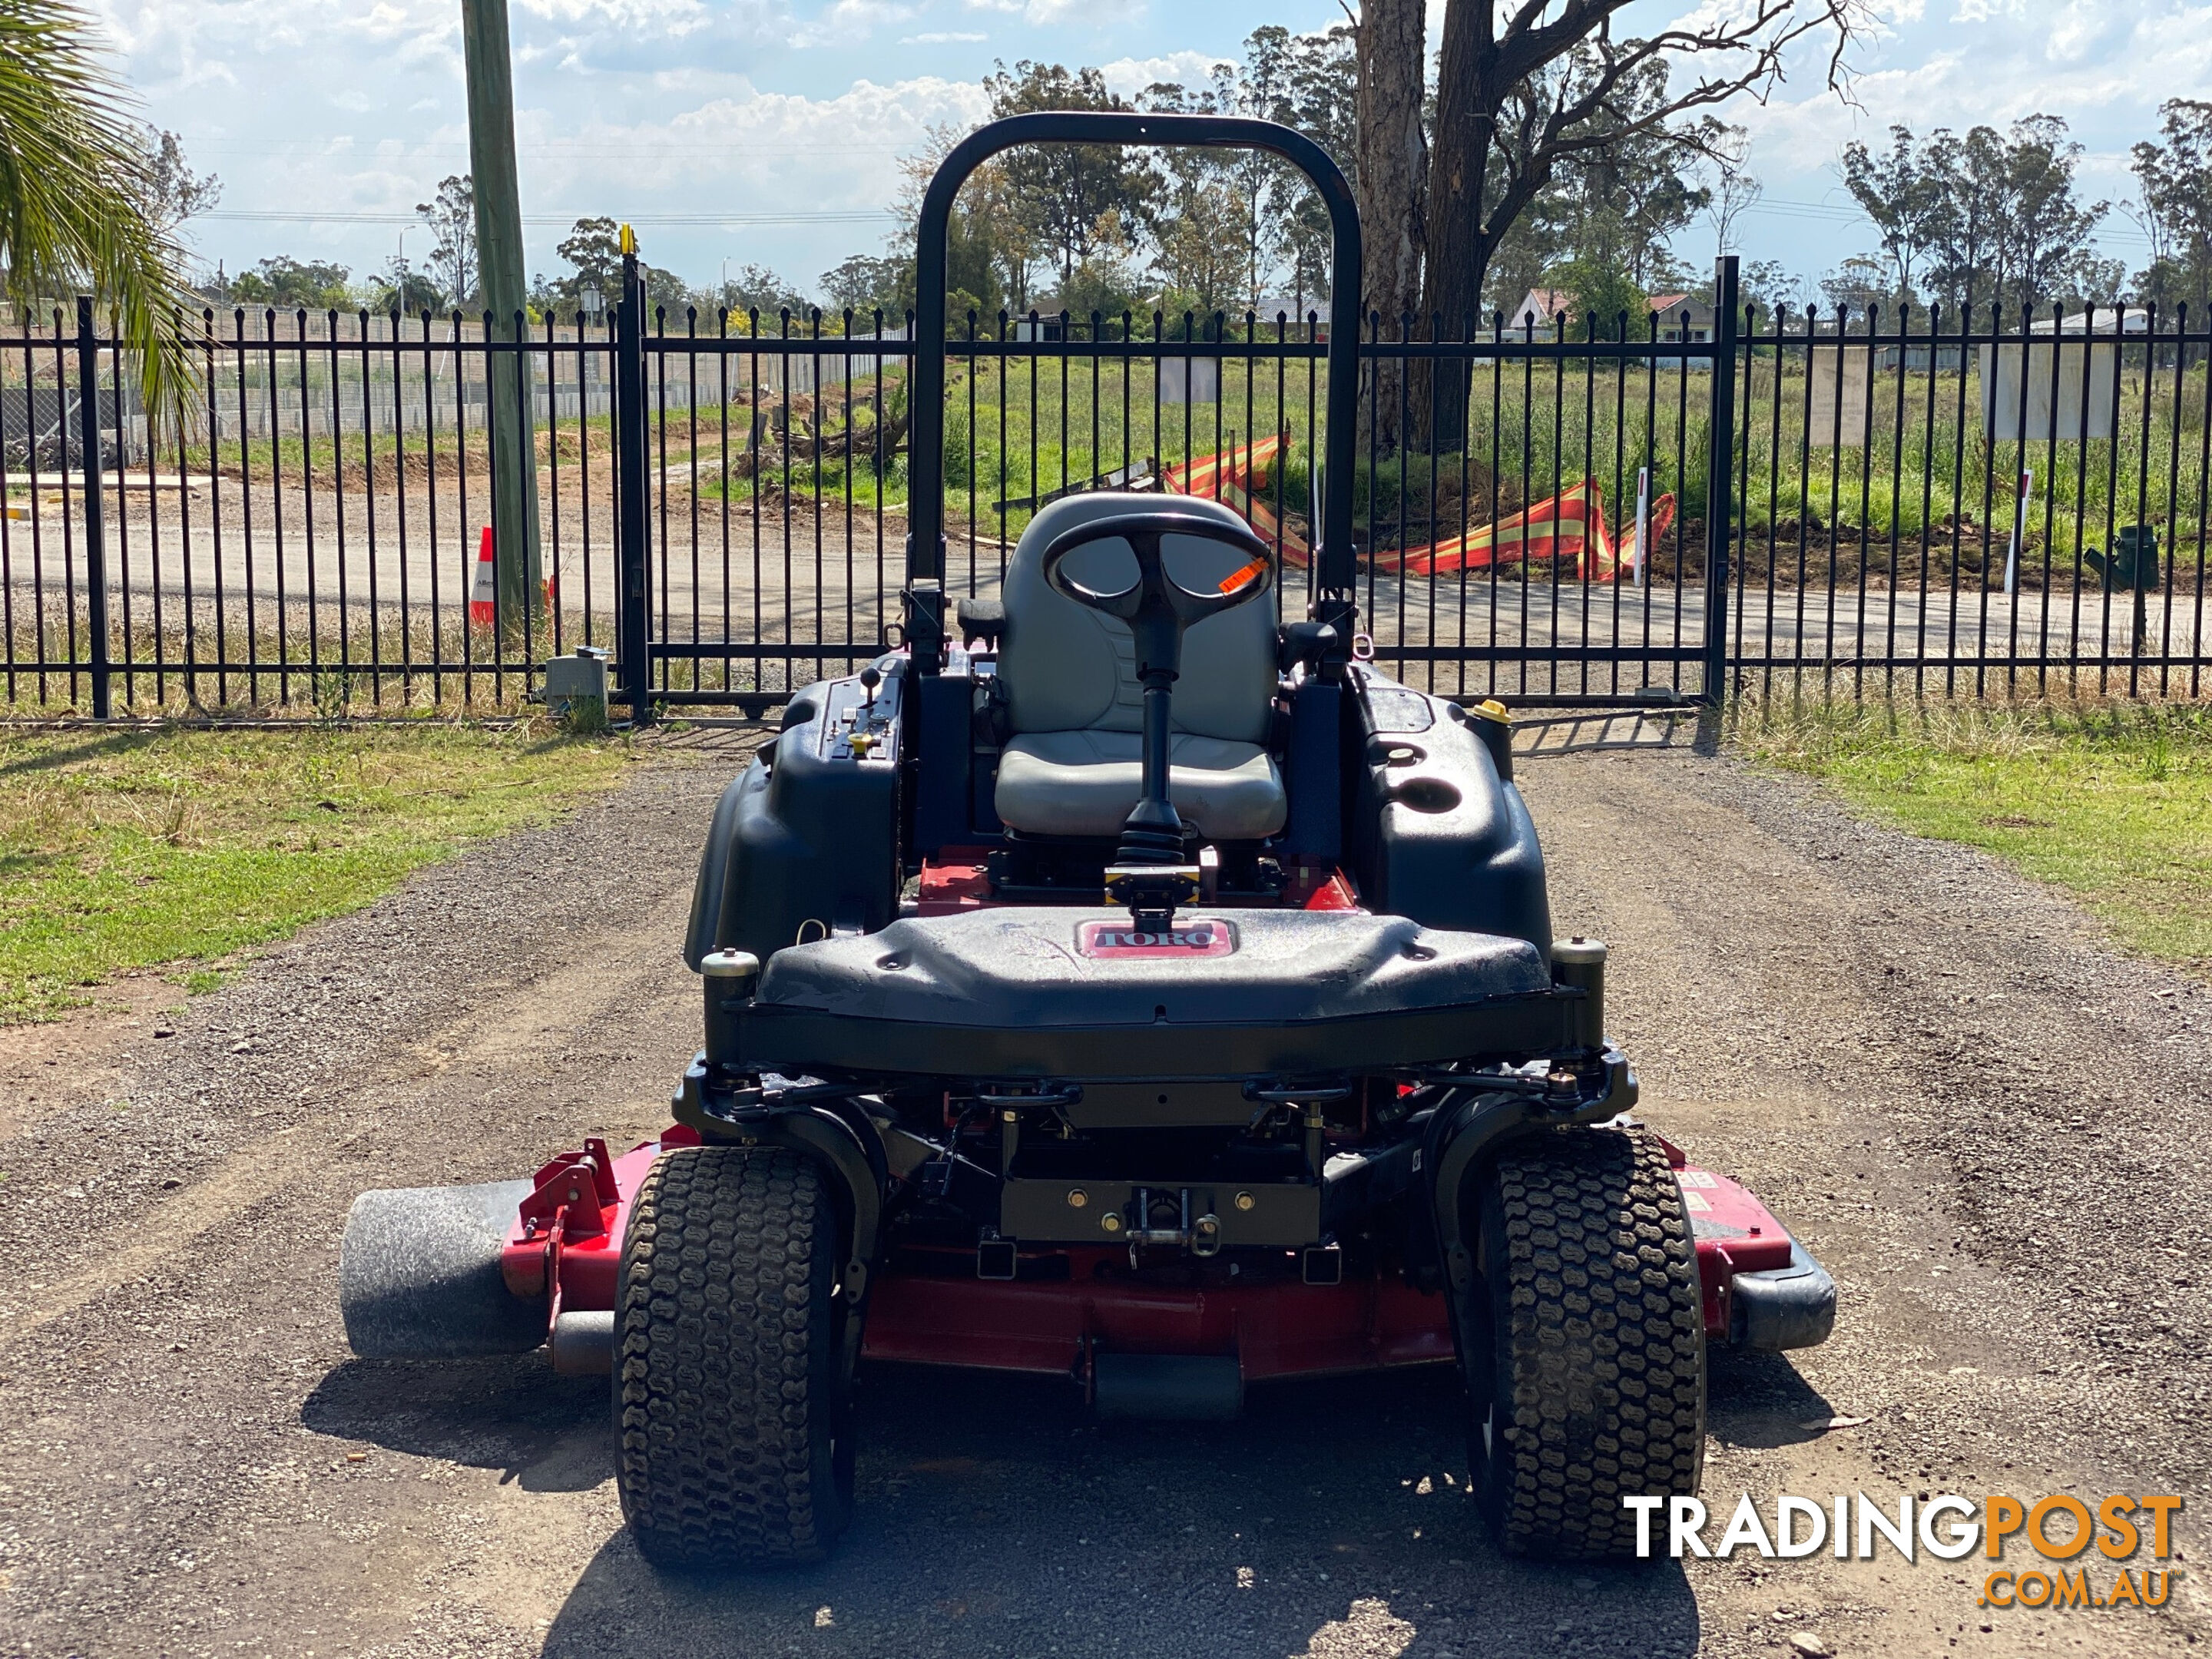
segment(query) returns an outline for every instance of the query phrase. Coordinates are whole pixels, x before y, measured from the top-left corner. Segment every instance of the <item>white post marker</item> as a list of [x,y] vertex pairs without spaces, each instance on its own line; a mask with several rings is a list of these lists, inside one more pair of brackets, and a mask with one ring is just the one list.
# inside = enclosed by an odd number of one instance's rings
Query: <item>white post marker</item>
[[2027,503],[2032,492],[2033,471],[2024,469],[2019,477],[2014,520],[2008,541],[2002,592],[2008,597],[2015,595],[2018,557],[2024,532],[2025,517]]
[[1650,477],[1648,466],[1638,469],[1635,514],[1635,538],[1632,563],[1634,586],[1644,586],[1650,512]]

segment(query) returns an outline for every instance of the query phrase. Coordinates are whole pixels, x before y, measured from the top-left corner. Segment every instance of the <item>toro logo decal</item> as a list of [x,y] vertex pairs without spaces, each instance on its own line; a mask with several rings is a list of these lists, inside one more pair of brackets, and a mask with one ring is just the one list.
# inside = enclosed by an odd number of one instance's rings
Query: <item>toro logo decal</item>
[[1231,923],[1218,919],[1188,919],[1164,930],[1140,928],[1128,921],[1091,921],[1079,925],[1078,944],[1082,955],[1109,959],[1223,957],[1236,951],[1236,933]]

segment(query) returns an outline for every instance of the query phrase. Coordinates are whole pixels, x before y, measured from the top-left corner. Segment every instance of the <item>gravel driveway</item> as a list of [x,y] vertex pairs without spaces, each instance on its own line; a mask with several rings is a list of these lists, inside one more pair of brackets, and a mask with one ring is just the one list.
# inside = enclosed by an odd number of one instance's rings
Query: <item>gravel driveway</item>
[[[1484,1543],[1462,1494],[1455,1381],[1443,1370],[1260,1389],[1237,1425],[1097,1428],[1057,1383],[876,1368],[866,1376],[859,1524],[827,1568],[729,1583],[657,1577],[619,1530],[603,1382],[555,1378],[540,1357],[445,1366],[367,1364],[347,1356],[333,1304],[337,1240],[349,1198],[365,1187],[511,1176],[588,1132],[647,1135],[696,1037],[696,989],[676,955],[704,820],[736,751],[669,744],[576,819],[477,850],[361,915],[315,929],[171,1022],[146,995],[100,1026],[0,1035],[0,1237],[16,1267],[0,1285],[0,1646],[32,1655],[550,1655],[1364,1656],[2172,1653],[2212,1633],[2187,1512],[2172,1607],[2041,1614],[1976,1608],[1983,1563],[1717,1562],[1575,1570],[1505,1563]],[[1804,789],[1695,752],[1687,728],[1592,720],[1527,728],[1524,782],[1550,848],[1559,923],[1613,942],[1614,1025],[1642,1070],[1648,1118],[1696,1156],[1750,1182],[1836,1272],[1845,1301],[1836,1340],[1796,1359],[1723,1358],[1715,1365],[1706,1497],[1724,1515],[1738,1493],[2112,1492],[2199,1493],[2206,1464],[2212,1267],[2212,1001],[2203,987],[2113,952],[2083,915],[1973,854],[1861,826]]]

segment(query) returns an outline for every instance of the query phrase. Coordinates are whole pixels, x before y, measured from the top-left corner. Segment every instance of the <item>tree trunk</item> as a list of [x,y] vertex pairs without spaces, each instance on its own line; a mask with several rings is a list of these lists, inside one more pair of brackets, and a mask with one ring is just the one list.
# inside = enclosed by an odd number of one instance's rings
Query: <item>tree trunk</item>
[[[1422,309],[1449,331],[1479,328],[1483,284],[1493,242],[1484,223],[1486,175],[1498,105],[1497,92],[1487,84],[1492,54],[1491,0],[1450,0],[1446,15],[1439,64],[1435,136],[1430,174],[1427,254]],[[1455,392],[1462,376],[1447,368],[1432,404],[1426,386],[1421,387],[1415,425],[1427,433],[1427,447],[1432,453],[1449,453],[1464,443],[1465,410]]]
[[[1358,33],[1357,190],[1364,235],[1363,310],[1379,314],[1382,337],[1395,338],[1402,315],[1419,310],[1427,157],[1421,122],[1424,85],[1425,0],[1366,0]],[[1361,404],[1362,445],[1392,453],[1397,448],[1403,374],[1399,363],[1371,364]]]

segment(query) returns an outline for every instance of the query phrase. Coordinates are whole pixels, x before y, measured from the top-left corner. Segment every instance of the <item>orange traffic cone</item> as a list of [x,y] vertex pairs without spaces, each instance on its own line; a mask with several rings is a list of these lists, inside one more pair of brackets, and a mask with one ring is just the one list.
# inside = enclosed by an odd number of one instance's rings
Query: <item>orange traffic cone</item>
[[487,629],[493,627],[496,620],[495,581],[492,526],[487,525],[482,528],[477,559],[476,562],[469,608],[470,621],[473,626]]

